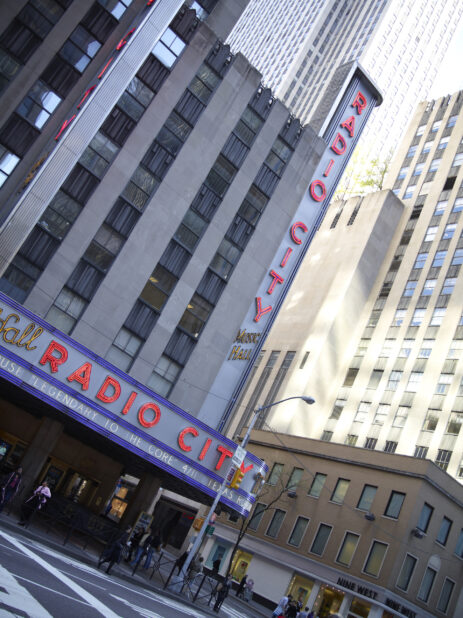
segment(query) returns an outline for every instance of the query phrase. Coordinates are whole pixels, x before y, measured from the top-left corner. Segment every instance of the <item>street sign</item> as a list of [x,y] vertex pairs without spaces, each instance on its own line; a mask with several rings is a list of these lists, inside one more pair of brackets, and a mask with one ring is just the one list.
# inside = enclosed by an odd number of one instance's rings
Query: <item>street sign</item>
[[246,449],[240,446],[237,446],[232,458],[232,463],[235,465],[240,466],[242,462],[243,462],[245,458],[247,453]]

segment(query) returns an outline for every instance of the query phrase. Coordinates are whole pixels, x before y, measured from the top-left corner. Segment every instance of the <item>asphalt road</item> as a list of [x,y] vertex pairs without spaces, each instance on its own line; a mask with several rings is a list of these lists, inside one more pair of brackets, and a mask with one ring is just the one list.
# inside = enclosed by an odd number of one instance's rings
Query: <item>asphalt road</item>
[[[45,546],[10,532],[0,530],[0,618],[15,616],[23,618],[108,618],[188,618],[201,618],[211,615],[161,594],[120,579]],[[252,618],[252,613],[247,614],[225,602],[219,615],[231,618]]]

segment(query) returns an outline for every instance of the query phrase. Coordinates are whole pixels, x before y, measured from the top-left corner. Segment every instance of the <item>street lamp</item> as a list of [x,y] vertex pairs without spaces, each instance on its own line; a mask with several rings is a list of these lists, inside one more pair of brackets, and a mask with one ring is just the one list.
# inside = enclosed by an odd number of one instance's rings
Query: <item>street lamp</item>
[[[184,579],[193,558],[197,552],[201,544],[210,520],[226,488],[228,483],[227,479],[234,464],[231,461],[222,484],[218,491],[213,503],[191,548],[181,570],[181,578]],[[276,402],[261,406],[254,411],[253,416],[241,444],[241,448],[245,447],[249,440],[250,434],[260,413],[269,408],[292,399],[300,399],[309,405],[316,403],[314,398],[306,396],[300,395],[298,396],[292,396]]]
[[264,406],[261,406],[254,411],[253,416],[246,432],[241,445],[243,449],[249,440],[250,434],[256,422],[258,417],[262,411],[281,403],[294,399],[300,399],[309,405],[315,404],[315,399],[311,397],[307,396],[300,395],[298,396],[292,396],[279,401],[268,404]]

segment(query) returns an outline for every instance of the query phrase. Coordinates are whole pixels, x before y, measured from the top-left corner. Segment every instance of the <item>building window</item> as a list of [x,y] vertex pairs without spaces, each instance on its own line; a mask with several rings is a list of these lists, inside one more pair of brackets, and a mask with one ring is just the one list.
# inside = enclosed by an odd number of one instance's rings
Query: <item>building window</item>
[[441,294],[444,295],[452,294],[457,280],[457,278],[453,277],[449,277],[444,280],[443,288],[442,286]]
[[268,485],[275,486],[279,480],[282,472],[283,470],[284,465],[280,463],[274,463],[270,474],[268,478],[267,483]]
[[[322,555],[325,549],[330,535],[332,530],[332,526],[322,523],[319,526],[311,547],[310,552],[320,556]],[[463,531],[462,534],[463,537]]]
[[424,168],[424,163],[418,163],[415,167],[415,168],[412,175],[415,176],[421,175],[422,172]]
[[350,483],[350,480],[339,478],[330,499],[333,502],[337,504],[342,504],[344,500],[346,494]]
[[258,502],[251,517],[248,527],[251,530],[256,531],[258,527],[267,508],[266,504]]
[[377,541],[373,541],[369,554],[364,567],[363,572],[369,575],[374,577],[378,577],[388,548],[387,544]]
[[29,91],[17,109],[17,113],[27,120],[38,129],[42,128],[61,101],[63,99],[52,90],[42,81],[38,80]]
[[106,359],[120,368],[125,371],[129,369],[134,359],[143,343],[143,340],[133,334],[125,328],[121,328],[106,356]]
[[435,238],[437,233],[438,227],[439,226],[429,226],[427,229],[426,234],[424,240],[424,242],[432,242]]
[[436,540],[439,543],[444,546],[446,545],[450,531],[453,521],[448,518],[444,516],[442,520]]
[[351,562],[357,546],[359,538],[359,535],[350,532],[346,532],[345,536],[342,543],[335,561],[345,566],[349,566]]
[[427,457],[428,449],[428,447],[419,445],[416,445],[415,448],[414,457],[419,458],[423,458],[423,459]]
[[463,558],[463,528],[462,528],[455,548],[455,552],[454,552],[458,557]]
[[423,373],[421,372],[411,372],[407,385],[405,389],[406,391],[411,392],[417,392],[421,383],[423,377]]
[[333,432],[332,431],[324,430],[322,433],[321,438],[319,438],[323,441],[330,442],[332,438],[333,434]]
[[452,455],[452,451],[447,450],[443,449],[438,449],[437,457],[436,458],[435,462],[439,467],[445,471],[447,469]]
[[418,358],[429,358],[432,352],[432,348],[420,348],[418,355]]
[[322,473],[316,473],[314,477],[310,488],[307,494],[312,497],[319,498],[320,495],[326,481],[327,475]]
[[401,168],[398,175],[397,180],[401,180],[401,179],[405,178],[410,168],[407,166]]
[[437,609],[443,613],[447,612],[451,597],[455,586],[455,582],[446,577],[439,598],[437,605]]
[[153,371],[153,372],[148,381],[148,387],[152,388],[154,391],[162,396],[168,396],[170,393],[182,369],[180,365],[176,363],[166,356],[162,355],[160,358]]
[[457,153],[453,161],[452,166],[453,167],[462,165],[463,161],[463,152],[459,153]]
[[345,443],[345,444],[351,446],[355,446],[357,442],[358,438],[358,435],[353,434],[349,434],[346,436]]
[[402,295],[406,297],[411,297],[413,294],[415,290],[417,285],[417,281],[413,280],[414,281],[407,281],[407,282]]
[[444,136],[446,137],[442,137],[439,142],[437,148],[437,150],[444,149],[447,147],[448,142],[450,138],[450,136]]
[[454,115],[449,118],[449,119],[446,126],[449,127],[454,127],[458,119],[458,115]]
[[329,418],[332,419],[339,419],[346,402],[346,400],[342,399],[336,399],[333,409]]
[[404,320],[406,313],[406,309],[397,309],[395,313],[394,318],[392,324],[392,326],[401,326]]
[[427,181],[429,182],[424,182],[420,189],[419,194],[420,195],[427,195],[429,192],[431,188],[433,183],[432,181]]
[[437,425],[438,421],[438,415],[439,411],[438,410],[430,409],[427,413],[424,421],[423,428],[424,431],[434,431]]
[[453,378],[453,374],[451,374],[441,373],[436,386],[436,393],[439,394],[443,395],[447,394],[448,390]]
[[407,554],[404,561],[396,584],[398,588],[402,590],[407,591],[415,568],[417,563],[417,558],[409,554]]
[[427,279],[424,284],[423,287],[421,294],[423,296],[433,295],[432,294],[435,288],[437,280],[435,279]]
[[400,382],[402,375],[403,372],[401,371],[396,370],[392,370],[390,374],[388,382],[386,386],[386,390],[396,391]]
[[384,515],[391,518],[398,519],[405,498],[405,494],[397,491],[392,491],[387,505],[385,511]]
[[413,267],[415,269],[422,269],[424,266],[429,253],[425,252],[421,252],[423,253],[418,253],[415,263]]
[[446,249],[441,251],[437,251],[435,255],[434,259],[432,263],[432,267],[441,267],[443,264],[447,253]]
[[463,210],[463,197],[456,197],[452,211],[453,212],[459,212]]
[[439,120],[434,122],[431,128],[431,133],[437,132],[439,129],[441,124],[441,120]]
[[386,441],[383,451],[389,453],[395,453],[398,445],[398,442],[394,441]]
[[456,224],[449,224],[445,226],[443,235],[442,236],[442,240],[450,239],[452,238],[456,229]]
[[434,509],[430,504],[424,503],[420,515],[418,522],[416,527],[423,532],[426,533],[433,513]]
[[294,467],[288,480],[286,487],[286,489],[291,490],[295,490],[299,484],[302,477],[303,472],[303,468]]
[[399,406],[397,411],[393,420],[392,426],[395,427],[404,427],[405,424],[409,413],[410,408],[407,406]]
[[285,511],[278,509],[276,509],[274,513],[271,521],[266,531],[266,535],[273,538],[277,537],[281,526],[285,516]]
[[429,168],[428,172],[433,172],[437,171],[438,167],[439,167],[441,162],[442,162],[442,158],[437,158],[432,160]]
[[378,425],[382,426],[386,420],[388,415],[390,411],[390,405],[386,404],[379,404],[373,420],[373,425]]
[[439,326],[441,325],[446,312],[446,308],[435,308],[433,312],[430,322],[430,326]]
[[374,449],[375,449],[377,443],[377,439],[376,438],[368,437],[365,439],[364,448],[373,450]]
[[409,184],[403,196],[403,199],[410,199],[412,196],[416,188],[416,184],[411,184],[410,186]]
[[415,309],[414,314],[413,312],[412,318],[410,322],[410,326],[418,326],[422,324],[426,309]]
[[46,319],[59,329],[68,334],[71,332],[87,305],[86,301],[79,295],[75,293],[66,287],[64,287],[59,294],[54,303],[46,315]]
[[431,591],[437,572],[433,569],[431,567],[427,567],[425,574],[421,583],[421,585],[417,595],[417,598],[425,603],[428,601]]
[[367,419],[368,415],[371,406],[370,402],[361,401],[363,402],[360,402],[354,420],[356,422],[363,422]]
[[431,140],[426,142],[425,142],[422,150],[422,154],[424,154],[428,153],[431,149],[433,145],[433,140]]
[[372,504],[377,491],[377,487],[371,485],[365,484],[358,502],[357,507],[360,510],[367,511],[367,512],[371,511]]
[[413,157],[416,154],[417,148],[416,144],[415,146],[411,146],[408,151],[406,155],[406,159],[407,158]]
[[301,543],[309,522],[308,518],[301,516],[300,515],[297,519],[288,541],[288,545],[289,544],[296,547],[300,546]]
[[0,144],[0,188],[10,175],[20,160],[18,156],[15,155],[2,146]]
[[168,27],[161,38],[152,50],[152,54],[163,64],[168,68],[171,68],[184,49],[186,44]]
[[446,433],[455,435],[459,435],[462,423],[463,423],[463,413],[457,412],[451,412],[446,430]]
[[416,134],[416,136],[420,136],[423,135],[426,127],[426,125],[424,124],[418,127]]
[[349,368],[344,381],[343,386],[349,387],[352,386],[358,373],[359,369],[357,368]]

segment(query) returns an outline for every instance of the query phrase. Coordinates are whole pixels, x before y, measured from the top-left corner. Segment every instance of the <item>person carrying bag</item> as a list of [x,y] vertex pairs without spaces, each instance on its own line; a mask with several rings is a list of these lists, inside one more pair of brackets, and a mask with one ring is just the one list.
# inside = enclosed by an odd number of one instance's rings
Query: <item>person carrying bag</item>
[[51,497],[51,493],[47,481],[43,481],[42,483],[24,503],[21,507],[21,518],[19,522],[19,525],[25,526],[29,521],[33,513],[43,508],[46,503]]

